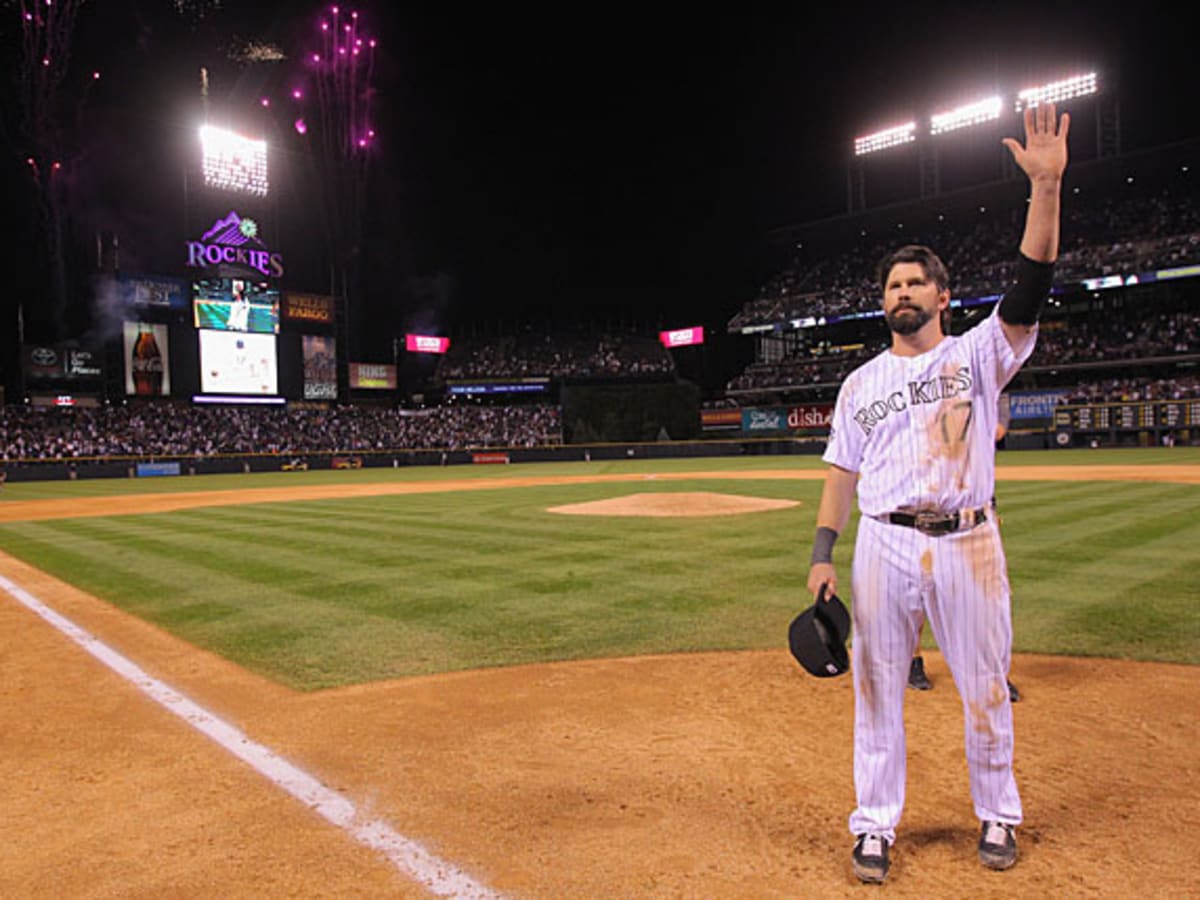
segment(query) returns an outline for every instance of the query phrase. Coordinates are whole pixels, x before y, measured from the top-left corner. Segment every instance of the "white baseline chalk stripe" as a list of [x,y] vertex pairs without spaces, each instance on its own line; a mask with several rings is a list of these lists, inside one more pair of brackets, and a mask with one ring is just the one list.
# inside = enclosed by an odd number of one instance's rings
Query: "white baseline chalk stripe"
[[331,823],[344,830],[357,841],[383,854],[404,874],[420,883],[436,895],[466,898],[497,898],[501,896],[473,879],[453,865],[433,855],[418,843],[406,837],[381,820],[362,820],[354,804],[264,746],[162,682],[152,677],[130,660],[46,605],[26,590],[0,574],[0,587],[168,711],[179,717]]

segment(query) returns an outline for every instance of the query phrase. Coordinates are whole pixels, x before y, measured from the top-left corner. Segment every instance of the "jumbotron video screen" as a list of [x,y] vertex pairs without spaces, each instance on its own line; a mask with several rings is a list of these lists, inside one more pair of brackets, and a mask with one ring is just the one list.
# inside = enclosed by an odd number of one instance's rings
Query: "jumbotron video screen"
[[199,335],[201,371],[201,391],[206,394],[222,394],[268,396],[277,394],[278,387],[276,345],[276,338],[272,335],[209,330],[200,330]]
[[280,292],[265,282],[226,278],[197,279],[193,284],[194,310],[194,325],[198,329],[224,330],[275,334],[279,333],[280,311]]

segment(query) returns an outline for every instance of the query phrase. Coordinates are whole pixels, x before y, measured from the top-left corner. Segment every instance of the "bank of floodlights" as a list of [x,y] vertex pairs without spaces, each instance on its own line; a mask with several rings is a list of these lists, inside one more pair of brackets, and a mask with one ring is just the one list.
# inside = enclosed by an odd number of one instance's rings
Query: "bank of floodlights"
[[267,160],[267,143],[263,140],[254,140],[223,129],[205,125],[200,128],[200,137],[202,148],[202,172],[205,185],[218,189],[237,191],[263,197],[269,192]]
[[1003,104],[1002,99],[999,94],[985,99],[973,102],[941,113],[934,114],[931,118],[930,135],[937,135],[999,119]]
[[[1007,99],[998,94],[993,96],[932,115],[928,121],[928,135],[936,136],[957,130],[998,120],[1001,116]],[[1013,101],[1016,112],[1045,103],[1058,103],[1098,93],[1098,75],[1094,72],[1066,78],[1039,86],[1021,90]],[[917,140],[917,122],[908,123],[854,139],[854,153],[856,157],[888,149]]]
[[868,135],[856,138],[854,150],[856,157],[914,141],[916,129],[916,121],[890,128]]
[[1086,74],[1072,77],[1037,87],[1026,89],[1019,92],[1014,109],[1019,113],[1028,107],[1034,107],[1043,103],[1056,103],[1082,96],[1097,93],[1097,75],[1093,72]]

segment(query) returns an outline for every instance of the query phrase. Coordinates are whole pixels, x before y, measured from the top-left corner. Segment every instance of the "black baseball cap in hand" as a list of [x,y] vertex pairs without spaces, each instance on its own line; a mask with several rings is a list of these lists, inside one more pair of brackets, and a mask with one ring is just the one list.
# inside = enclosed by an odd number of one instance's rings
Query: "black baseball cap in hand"
[[789,628],[789,647],[793,656],[804,669],[816,677],[831,677],[843,674],[849,670],[849,656],[845,645],[850,631],[850,613],[835,593],[825,600],[826,586],[823,585],[814,604],[795,618]]

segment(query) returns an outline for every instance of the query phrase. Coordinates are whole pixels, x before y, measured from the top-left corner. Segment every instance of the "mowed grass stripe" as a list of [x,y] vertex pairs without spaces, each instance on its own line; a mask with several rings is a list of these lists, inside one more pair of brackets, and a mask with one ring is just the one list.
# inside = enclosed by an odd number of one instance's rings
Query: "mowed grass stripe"
[[1159,527],[1169,530],[1190,527],[1200,515],[1196,498],[1200,488],[1172,485],[1130,483],[1120,485],[1116,491],[1111,484],[1090,486],[1089,492],[1049,485],[1038,498],[1021,503],[1011,503],[1001,507],[1006,541],[1020,544],[1033,535],[1036,554],[1056,556],[1064,544],[1072,545],[1075,553],[1093,559],[1111,549],[1123,546],[1129,539],[1152,538]]
[[[268,588],[244,581],[236,570],[228,573],[205,566],[178,565],[169,559],[176,549],[172,544],[192,539],[187,533],[174,540],[128,541],[114,531],[99,537],[72,535],[63,531],[50,537],[30,532],[25,553],[14,547],[16,554],[53,571],[58,563],[88,576],[75,580],[85,587],[195,643],[299,688],[344,684],[367,675],[367,680],[418,671],[443,670],[446,657],[466,657],[471,651],[462,639],[444,640],[442,633],[451,627],[455,604],[442,599],[431,606],[431,624],[407,622],[407,627],[389,627],[371,606],[379,601],[379,580],[392,581],[384,574],[346,590],[344,578],[337,588],[310,592],[286,582]],[[339,570],[336,563],[328,563],[319,578],[336,580]],[[170,573],[169,579],[146,576],[148,572]]]
[[1014,627],[1016,647],[1029,651],[1200,662],[1200,487],[1148,484],[1053,484],[1019,502],[1006,503],[1004,534],[1014,595]]

